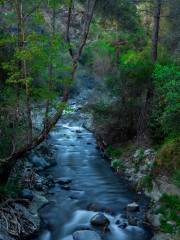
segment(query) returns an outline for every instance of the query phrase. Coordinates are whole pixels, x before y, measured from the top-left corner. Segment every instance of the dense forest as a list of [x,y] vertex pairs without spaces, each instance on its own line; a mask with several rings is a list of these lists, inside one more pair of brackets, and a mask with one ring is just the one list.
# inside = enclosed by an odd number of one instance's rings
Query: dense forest
[[[132,185],[136,192],[141,192],[150,198],[149,208],[145,222],[153,233],[154,237],[136,237],[137,240],[179,240],[180,234],[180,100],[180,0],[27,0],[0,0],[0,179],[0,239],[5,240],[21,239],[41,239],[94,240],[98,239],[117,240],[112,236],[105,236],[89,229],[79,229],[81,233],[74,233],[73,237],[66,238],[54,236],[38,238],[39,227],[35,228],[34,220],[28,220],[27,213],[21,213],[16,207],[17,202],[30,212],[34,191],[41,191],[43,196],[47,197],[46,190],[37,189],[36,182],[32,176],[41,175],[37,170],[32,155],[37,151],[48,155],[52,145],[57,145],[51,142],[51,133],[58,124],[62,132],[64,121],[67,125],[69,120],[75,114],[73,121],[80,121],[86,116],[86,123],[82,124],[84,128],[92,132],[97,144],[96,149],[111,165],[109,172],[122,177]],[[70,178],[65,180],[62,190],[69,190]],[[79,101],[81,106],[77,109],[73,108],[72,101]],[[104,216],[105,226],[103,232],[111,222]],[[46,171],[44,166],[42,173],[47,185]],[[25,177],[29,180],[28,186],[21,181]],[[29,165],[31,174],[23,175]],[[134,239],[129,235],[121,240],[129,240]],[[82,90],[85,95],[85,102],[81,96]],[[76,130],[76,134],[80,135],[82,130]],[[77,147],[78,143],[74,140],[73,144]],[[61,139],[65,145],[68,137],[64,140]],[[132,204],[127,205],[127,209],[131,207]],[[70,150],[63,150],[68,154]],[[63,158],[57,160],[63,162]],[[34,238],[34,232],[38,234]],[[55,157],[50,154],[51,159]],[[87,146],[93,143],[88,142]]]

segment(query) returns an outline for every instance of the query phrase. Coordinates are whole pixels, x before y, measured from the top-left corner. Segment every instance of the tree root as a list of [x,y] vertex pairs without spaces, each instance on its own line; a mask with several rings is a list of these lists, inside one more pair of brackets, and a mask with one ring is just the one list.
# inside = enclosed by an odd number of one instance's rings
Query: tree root
[[[32,221],[26,217],[20,209],[16,209],[15,205],[17,202],[21,202],[25,200],[16,199],[18,200],[8,200],[1,205],[0,208],[0,223],[10,235],[15,237],[19,239],[23,238],[32,234],[36,231],[36,227]],[[26,201],[25,201],[26,203],[28,202]]]

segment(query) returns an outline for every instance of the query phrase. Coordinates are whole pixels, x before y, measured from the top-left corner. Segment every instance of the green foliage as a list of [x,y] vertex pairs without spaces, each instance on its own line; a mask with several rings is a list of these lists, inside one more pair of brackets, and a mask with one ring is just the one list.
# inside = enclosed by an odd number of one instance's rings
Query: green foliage
[[[160,200],[161,206],[158,211],[158,212],[162,214],[161,225],[161,230],[165,232],[169,232],[171,233],[175,231],[180,231],[180,218],[179,214],[180,208],[180,199],[177,195],[173,195],[163,194],[163,195]],[[170,224],[171,221],[175,222],[175,225]]]
[[118,147],[114,147],[110,145],[106,148],[106,151],[107,155],[112,156],[110,157],[116,158],[121,157],[123,152],[122,149],[123,148]]
[[153,70],[153,65],[146,51],[140,52],[135,51],[133,50],[129,50],[128,52],[121,55],[120,64],[120,69],[123,73],[125,79],[130,79],[131,81],[130,80],[131,87],[135,86],[135,85],[142,89],[143,88],[149,84],[150,84],[151,77]]
[[172,176],[172,180],[175,185],[180,188],[180,169],[176,169],[173,174]]
[[180,112],[180,103],[179,99],[180,93],[180,67],[173,65],[166,65],[164,66],[157,64],[155,68],[153,76],[154,78],[154,90],[155,92],[153,109],[151,119],[151,126],[152,132],[156,141],[160,140],[166,136],[178,136],[180,132],[179,118]]
[[117,159],[116,160],[112,160],[111,164],[111,168],[112,167],[116,170],[123,170],[124,169],[124,165],[122,161],[123,160]]
[[156,159],[156,168],[161,169],[159,170],[164,171],[168,174],[171,175],[175,173],[180,167],[180,139],[178,138],[176,139],[171,139],[164,143],[160,149],[159,150]]
[[139,186],[140,184],[140,187],[147,189],[148,192],[151,192],[153,187],[152,182],[152,177],[149,175],[144,176],[141,180]]
[[136,5],[131,3],[130,1],[122,0],[121,1],[117,0],[101,0],[97,1],[97,11],[99,11],[103,15],[105,20],[108,19],[115,20],[120,27],[129,31],[135,31],[138,29],[139,19],[137,12]]

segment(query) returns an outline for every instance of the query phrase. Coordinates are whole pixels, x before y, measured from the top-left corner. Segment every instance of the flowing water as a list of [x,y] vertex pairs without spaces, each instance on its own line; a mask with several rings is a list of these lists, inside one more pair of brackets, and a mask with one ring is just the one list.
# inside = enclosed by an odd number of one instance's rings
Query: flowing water
[[[122,178],[112,171],[107,160],[104,159],[97,147],[96,141],[92,133],[82,127],[84,120],[83,116],[74,102],[70,105],[77,110],[67,116],[65,115],[57,124],[50,134],[48,142],[54,147],[57,165],[45,171],[46,176],[51,175],[55,179],[62,177],[68,177],[72,179],[70,186],[70,190],[63,190],[59,184],[57,184],[49,190],[48,198],[50,202],[40,212],[42,220],[42,230],[37,240],[72,240],[72,233],[78,229],[82,229],[90,225],[89,223],[92,216],[101,211],[109,218],[110,222],[109,231],[104,234],[100,233],[103,240],[147,240],[151,238],[151,234],[146,228],[129,225],[124,229],[119,228],[116,223],[117,219],[124,218],[125,208],[127,204],[136,201],[141,205],[140,218],[143,213],[143,209],[147,202],[145,198],[129,189],[128,183]],[[94,209],[89,206],[93,204]]]

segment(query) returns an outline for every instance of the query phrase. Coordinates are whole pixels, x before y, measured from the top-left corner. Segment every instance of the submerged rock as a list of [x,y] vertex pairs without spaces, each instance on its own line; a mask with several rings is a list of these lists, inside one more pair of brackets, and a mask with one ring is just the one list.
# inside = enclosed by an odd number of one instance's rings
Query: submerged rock
[[83,231],[78,231],[73,234],[73,239],[76,240],[102,240],[99,234],[94,231],[86,230],[81,230]]
[[71,195],[69,197],[72,199],[78,199],[84,196],[85,192],[83,191],[72,191]]
[[133,216],[129,216],[128,219],[128,221],[129,225],[134,226],[138,226],[139,224],[139,222],[137,218]]
[[96,214],[96,215],[92,217],[90,221],[92,225],[97,226],[105,226],[109,225],[110,221],[109,220],[104,214],[100,213]]
[[64,190],[70,190],[70,186],[68,185],[63,185],[60,187]]
[[127,227],[127,223],[123,222],[125,223],[120,223],[118,226],[119,228],[124,229]]
[[72,182],[72,179],[71,178],[61,177],[63,178],[59,178],[55,180],[55,182],[63,185],[68,184]]

